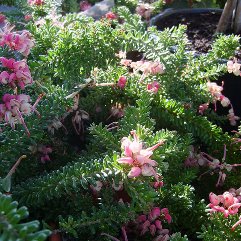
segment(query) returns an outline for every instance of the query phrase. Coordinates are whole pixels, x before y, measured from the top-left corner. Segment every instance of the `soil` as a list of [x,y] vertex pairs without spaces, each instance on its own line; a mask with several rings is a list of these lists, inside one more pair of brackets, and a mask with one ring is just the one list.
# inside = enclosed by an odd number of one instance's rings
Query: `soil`
[[205,53],[209,50],[211,46],[212,40],[214,34],[219,20],[222,13],[212,12],[206,13],[199,13],[201,14],[193,13],[176,13],[166,17],[155,24],[159,30],[163,30],[163,29],[168,27],[177,26],[180,24],[187,25],[187,32],[188,38],[191,43],[190,50],[194,50],[199,53]]

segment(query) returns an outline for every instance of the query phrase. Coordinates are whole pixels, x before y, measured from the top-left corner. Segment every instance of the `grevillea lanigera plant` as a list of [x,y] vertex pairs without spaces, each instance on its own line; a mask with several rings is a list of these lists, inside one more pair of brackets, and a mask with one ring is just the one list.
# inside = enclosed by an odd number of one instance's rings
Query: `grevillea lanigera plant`
[[[240,63],[233,57],[239,44],[239,37],[234,35],[220,35],[215,37],[211,50],[205,55],[195,56],[187,50],[189,43],[183,25],[159,31],[154,27],[146,27],[153,10],[153,6],[125,1],[125,5],[138,12],[134,14],[118,0],[117,6],[98,21],[80,14],[62,14],[61,7],[67,7],[66,2],[43,0],[17,0],[16,5],[20,10],[0,15],[0,188],[0,235],[3,240],[79,240],[152,241],[223,240],[241,241],[241,193],[240,189],[241,175],[241,139],[240,118],[232,97],[225,94],[225,84],[217,81],[223,74],[240,77]],[[17,208],[17,202],[27,207],[30,213],[28,219],[26,208]],[[220,63],[220,59],[227,59],[226,63]],[[175,53],[170,50],[176,45]]]

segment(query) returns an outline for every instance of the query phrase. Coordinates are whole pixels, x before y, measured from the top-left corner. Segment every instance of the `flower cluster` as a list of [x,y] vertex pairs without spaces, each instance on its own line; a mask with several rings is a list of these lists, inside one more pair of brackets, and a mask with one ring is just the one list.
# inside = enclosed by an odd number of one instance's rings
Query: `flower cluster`
[[112,12],[109,12],[105,14],[105,18],[110,19],[108,20],[113,20],[117,19],[117,15],[116,14]]
[[206,109],[207,111],[209,104],[210,103],[203,103],[205,104],[201,104],[198,109],[199,114],[203,115]]
[[20,33],[12,32],[5,31],[0,37],[0,46],[2,46],[2,47],[6,45],[7,46],[11,49],[19,52],[25,56],[25,57],[29,55],[30,51],[30,50],[34,45],[31,35],[28,30],[25,30]]
[[85,11],[92,7],[92,6],[88,1],[84,0],[85,1],[81,1],[79,7],[80,5],[80,11]]
[[189,148],[189,156],[185,159],[184,164],[185,167],[198,167],[198,165],[200,165],[198,161],[199,160],[199,156],[195,151],[194,146],[191,145]]
[[230,103],[231,102],[227,99],[229,98],[225,99],[226,97],[223,96],[221,92],[223,91],[223,87],[222,86],[218,86],[215,82],[209,82],[208,80],[207,85],[208,91],[209,91],[212,96],[213,96],[215,101],[223,101],[223,104],[222,104],[224,107],[229,105]]
[[147,91],[155,94],[157,93],[160,87],[160,84],[156,81],[153,82],[147,85]]
[[33,79],[32,79],[30,71],[28,66],[25,60],[17,61],[16,61],[13,59],[8,59],[4,57],[1,57],[0,59],[0,63],[1,61],[3,67],[7,68],[7,71],[4,71],[0,73],[0,83],[5,85],[8,84],[11,88],[15,88],[17,86],[21,88],[22,89],[24,89],[26,85],[31,84],[33,83]]
[[6,19],[6,16],[2,14],[0,14],[0,24],[4,23]]
[[146,149],[143,149],[143,144],[139,139],[135,131],[132,131],[131,133],[135,139],[132,141],[126,137],[123,138],[121,142],[122,142],[122,147],[124,150],[124,157],[119,158],[118,161],[119,163],[124,164],[131,166],[131,169],[129,173],[128,172],[128,177],[131,178],[138,177],[139,175],[148,176],[154,176],[158,182],[158,176],[154,168],[158,165],[158,163],[150,158],[153,153],[154,150],[164,143],[165,142],[161,141],[155,145]]
[[33,153],[39,153],[41,157],[40,160],[43,164],[44,163],[48,161],[50,161],[50,159],[49,154],[52,153],[53,149],[52,151],[52,148],[46,145],[45,145],[39,144],[41,145],[31,146],[30,145],[29,150]]
[[210,204],[207,206],[209,207],[208,211],[211,213],[218,212],[222,212],[225,218],[229,216],[229,215],[233,215],[236,214],[241,206],[240,200],[232,194],[234,193],[232,192],[225,192],[221,195],[215,195],[214,193],[210,193],[209,196]]
[[150,4],[146,3],[140,3],[136,8],[136,13],[140,15],[142,17],[148,20],[149,18],[150,20],[151,14],[152,13],[154,9]]
[[30,5],[41,6],[45,4],[44,0],[28,0],[28,4]]
[[52,153],[52,148],[48,146],[44,145],[40,145],[38,148],[38,152],[42,153],[41,154],[41,159],[40,159],[42,163],[45,163],[46,161],[50,161],[50,159],[49,154]]
[[163,229],[162,225],[162,221],[165,220],[170,224],[172,219],[167,208],[160,209],[159,207],[154,207],[150,212],[148,215],[140,215],[137,219],[138,226],[140,227],[141,235],[143,235],[147,233],[148,231],[150,232],[152,236],[158,235],[158,237],[154,240],[168,240],[169,238],[169,230],[167,229]]
[[237,76],[240,76],[241,72],[240,71],[240,67],[241,65],[237,63],[237,62],[236,58],[234,62],[231,60],[227,62],[227,67],[228,73],[232,73]]
[[[235,116],[234,110],[232,105],[229,99],[222,94],[223,88],[222,86],[218,86],[216,83],[212,82],[208,82],[207,85],[208,90],[213,97],[214,97],[215,110],[216,112],[216,101],[220,101],[220,102],[223,107],[227,107],[230,106],[229,113],[227,116],[229,121],[230,121],[230,125],[234,126],[238,123],[236,121],[240,119],[238,116]],[[202,112],[202,108],[201,106],[201,110],[198,110]]]
[[117,85],[120,89],[124,89],[126,84],[127,80],[125,76],[121,76],[118,80]]
[[29,103],[30,101],[30,96],[24,94],[14,95],[9,94],[5,94],[2,99],[4,103],[0,105],[0,122],[4,121],[9,124],[13,128],[15,128],[15,123],[19,123],[23,125],[28,135],[30,134],[24,121],[23,116],[24,115],[28,115],[33,112],[34,112],[38,113],[35,108],[37,104],[42,97],[42,96],[39,97],[33,106]]
[[115,55],[122,59],[120,60],[121,65],[132,68],[134,72],[138,72],[141,71],[144,75],[148,75],[163,74],[165,70],[165,66],[161,63],[157,61],[151,61],[143,60],[137,61],[135,62],[129,59],[126,59],[126,53],[121,51],[117,54]]

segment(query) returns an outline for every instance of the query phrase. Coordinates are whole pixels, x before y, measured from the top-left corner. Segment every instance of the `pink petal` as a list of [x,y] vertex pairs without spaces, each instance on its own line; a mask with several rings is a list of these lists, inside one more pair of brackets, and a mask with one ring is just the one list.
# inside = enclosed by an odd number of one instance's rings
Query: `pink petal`
[[148,220],[146,221],[145,222],[142,226],[142,228],[141,235],[143,235],[147,232],[150,225],[150,223]]
[[130,172],[128,173],[128,177],[131,178],[133,178],[139,176],[141,173],[141,169],[138,167],[132,167]]
[[232,228],[232,231],[234,231],[236,227],[240,224],[241,224],[241,218],[232,226],[231,230]]
[[127,81],[126,77],[122,76],[121,76],[118,81],[117,85],[122,89],[124,89]]
[[119,158],[117,161],[122,164],[129,164],[129,165],[133,164],[134,160],[130,157],[121,157],[123,158]]
[[141,222],[139,223],[144,222],[147,220],[146,215],[141,215],[137,218],[137,222]]
[[152,166],[148,164],[146,164],[141,167],[141,171],[143,176],[154,176],[155,174],[155,172]]
[[151,235],[154,236],[156,232],[156,226],[153,224],[149,227]]
[[170,215],[171,214],[165,214],[165,220],[170,224],[172,219]]
[[149,219],[153,221],[154,220],[158,218],[159,216],[160,218],[161,212],[161,211],[159,207],[154,207],[151,211],[149,217]]
[[218,196],[211,192],[209,195],[209,199],[212,204],[216,206],[217,205],[220,203],[220,198]]
[[124,154],[127,156],[131,157],[132,155],[132,151],[129,146],[125,146],[124,150]]
[[155,220],[155,224],[157,229],[162,230],[162,224],[160,220]]

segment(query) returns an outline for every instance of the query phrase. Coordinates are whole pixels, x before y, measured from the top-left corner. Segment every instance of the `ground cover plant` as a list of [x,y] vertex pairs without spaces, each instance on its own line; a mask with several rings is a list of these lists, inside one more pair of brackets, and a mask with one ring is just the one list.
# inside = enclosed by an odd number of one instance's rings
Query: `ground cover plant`
[[[226,86],[214,82],[226,72],[240,77],[240,65],[233,56],[239,44],[239,37],[234,35],[218,35],[207,54],[196,57],[188,49],[189,44],[184,25],[159,31],[154,27],[148,27],[148,16],[139,11],[134,15],[127,6],[118,6],[98,21],[75,13],[63,14],[61,8],[46,1],[33,0],[21,4],[20,12],[1,14],[0,51],[0,127],[0,178],[0,236],[2,240],[124,240],[186,241],[191,240],[240,240],[241,230],[239,209],[241,205],[240,173],[241,169],[240,135],[239,119],[229,98],[222,93]],[[219,59],[228,59],[224,64]],[[232,131],[227,132],[227,125]]]

